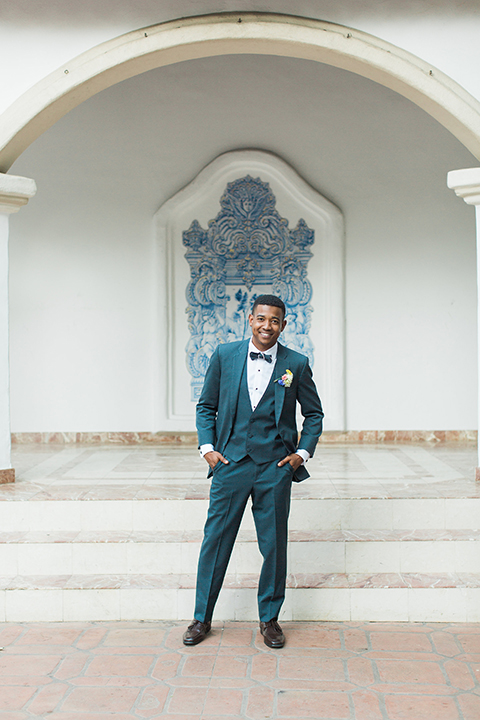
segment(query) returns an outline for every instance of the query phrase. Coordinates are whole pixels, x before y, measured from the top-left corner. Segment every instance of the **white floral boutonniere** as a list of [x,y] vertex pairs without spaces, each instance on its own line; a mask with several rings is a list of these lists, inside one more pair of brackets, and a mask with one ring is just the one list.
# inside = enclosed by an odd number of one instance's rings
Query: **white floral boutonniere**
[[288,369],[286,369],[286,371],[284,375],[274,381],[278,383],[278,384],[287,388],[291,386],[293,379],[293,373]]

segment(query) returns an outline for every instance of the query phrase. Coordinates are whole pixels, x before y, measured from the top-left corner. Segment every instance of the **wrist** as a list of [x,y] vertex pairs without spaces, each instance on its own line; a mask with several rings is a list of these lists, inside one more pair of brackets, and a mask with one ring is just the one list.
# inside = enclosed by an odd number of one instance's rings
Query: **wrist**
[[205,444],[200,445],[199,449],[199,453],[202,458],[208,453],[214,451],[214,447],[213,444],[207,443]]

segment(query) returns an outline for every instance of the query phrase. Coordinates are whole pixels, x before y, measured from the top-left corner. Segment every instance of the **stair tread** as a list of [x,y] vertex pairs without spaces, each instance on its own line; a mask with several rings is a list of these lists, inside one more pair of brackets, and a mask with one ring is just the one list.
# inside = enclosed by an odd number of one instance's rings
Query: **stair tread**
[[[54,531],[50,532],[34,531],[12,531],[0,532],[0,544],[51,543],[188,543],[197,543],[202,541],[203,534],[201,530],[191,531],[177,531],[104,531],[100,532],[78,531]],[[480,530],[466,529],[442,529],[388,530],[340,529],[338,530],[310,531],[290,530],[289,535],[289,542],[422,542],[445,541],[480,541]],[[256,542],[256,536],[254,531],[243,530],[239,534],[236,542]]]
[[[302,573],[292,573],[287,576],[287,587],[295,589],[306,588],[368,589],[417,588],[480,588],[480,573],[362,573],[355,574],[329,573],[308,574]],[[96,589],[195,589],[196,574],[133,575],[129,574],[108,575],[92,574],[90,575],[52,575],[0,577],[0,590],[64,589]],[[223,587],[233,589],[258,588],[258,574],[243,574],[241,575],[227,575]]]
[[[77,501],[83,502],[114,501],[209,501],[210,482],[177,482],[175,477],[160,483],[151,483],[141,478],[137,480],[133,478],[112,480],[108,484],[98,480],[86,480],[82,484],[68,483],[50,484],[20,481],[9,484],[0,485],[0,502]],[[418,481],[412,484],[400,480],[396,482],[354,482],[340,479],[332,481],[312,477],[307,482],[295,484],[292,490],[292,501],[333,500],[338,502],[354,500],[407,500],[480,498],[480,483],[467,480],[445,481],[438,479],[435,483]]]

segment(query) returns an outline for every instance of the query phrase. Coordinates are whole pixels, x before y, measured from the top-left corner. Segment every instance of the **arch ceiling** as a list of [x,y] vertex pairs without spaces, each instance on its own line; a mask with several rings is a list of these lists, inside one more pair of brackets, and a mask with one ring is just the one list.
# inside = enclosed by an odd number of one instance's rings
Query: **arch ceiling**
[[0,133],[0,171],[6,172],[23,151],[38,137],[68,112],[95,94],[126,79],[156,68],[184,61],[219,55],[244,54],[266,54],[312,60],[344,69],[370,79],[395,91],[412,101],[444,126],[480,160],[480,103],[449,77],[410,53],[368,34],[331,23],[284,15],[245,13],[229,13],[178,20],[134,31],[97,46],[77,57],[39,82],[22,96],[3,114]]

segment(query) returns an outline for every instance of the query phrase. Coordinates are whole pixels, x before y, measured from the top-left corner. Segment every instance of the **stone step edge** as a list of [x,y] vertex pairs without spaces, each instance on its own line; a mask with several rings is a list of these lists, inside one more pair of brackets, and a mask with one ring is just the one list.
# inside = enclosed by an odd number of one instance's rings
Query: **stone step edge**
[[[208,502],[210,485],[197,483],[176,485],[158,486],[136,486],[134,494],[131,493],[133,483],[109,485],[96,484],[79,486],[74,484],[57,486],[31,483],[1,484],[0,478],[0,504],[13,503],[29,503],[46,502],[51,504],[61,502],[80,503],[113,502],[117,503],[132,502],[188,502],[197,501]],[[381,479],[377,490],[373,491],[362,488],[357,490],[350,488],[347,495],[342,495],[343,490],[337,491],[335,484],[329,495],[327,485],[322,485],[323,492],[315,494],[313,486],[316,481],[314,477],[309,485],[294,489],[292,495],[292,504],[303,502],[332,502],[336,503],[394,501],[424,502],[429,501],[456,501],[461,500],[480,501],[479,489],[470,483],[462,490],[432,494],[432,483],[409,485],[399,481],[396,489],[391,488],[389,493],[386,485],[381,489]]]
[[[203,535],[202,530],[196,531],[133,531],[129,532],[109,531],[98,532],[94,531],[54,531],[50,532],[34,531],[19,532],[15,531],[0,532],[0,544],[29,544],[105,543],[198,543],[202,541]],[[393,530],[360,530],[293,531],[289,531],[289,542],[301,543],[308,542],[430,542],[480,541],[480,530],[460,529],[443,530],[439,529]],[[244,531],[239,533],[236,541],[246,543],[257,542],[255,533]]]
[[[83,505],[99,503],[113,505],[151,503],[197,503],[208,504],[209,494],[209,485],[200,491],[187,492],[188,486],[178,485],[171,485],[169,492],[162,494],[155,487],[147,488],[129,483],[122,485],[103,485],[94,483],[90,486],[61,485],[57,486],[34,484],[23,485],[20,483],[0,485],[0,512],[7,511],[9,506],[42,503],[48,507],[60,503],[66,505]],[[480,488],[469,484],[469,489],[458,493],[430,494],[431,484],[424,486],[425,491],[410,488],[403,483],[399,483],[401,489],[388,494],[388,490],[371,493],[363,488],[357,490],[351,489],[347,495],[315,494],[311,486],[315,481],[314,477],[311,484],[294,488],[291,499],[292,505],[316,503],[338,505],[384,503],[396,505],[407,502],[416,505],[432,504],[436,505],[466,502],[480,505]]]
[[[198,443],[197,433],[193,431],[175,432],[162,431],[154,432],[142,431],[118,432],[66,432],[58,431],[56,432],[20,432],[11,434],[12,445],[38,444],[60,445],[69,444],[99,445],[103,444],[126,445],[190,446],[196,447]],[[326,430],[319,440],[319,444],[415,444],[424,443],[432,445],[451,444],[474,445],[477,441],[477,431],[473,430],[366,430],[330,431]]]
[[[424,574],[420,573],[330,574],[297,574],[288,574],[286,586],[291,589],[411,589],[480,588],[480,574],[456,573]],[[126,575],[65,575],[0,577],[0,590],[85,590],[182,589],[194,589],[196,584],[195,574],[175,575],[171,574],[157,575]],[[247,575],[226,576],[223,587],[230,589],[258,588],[258,574]]]

